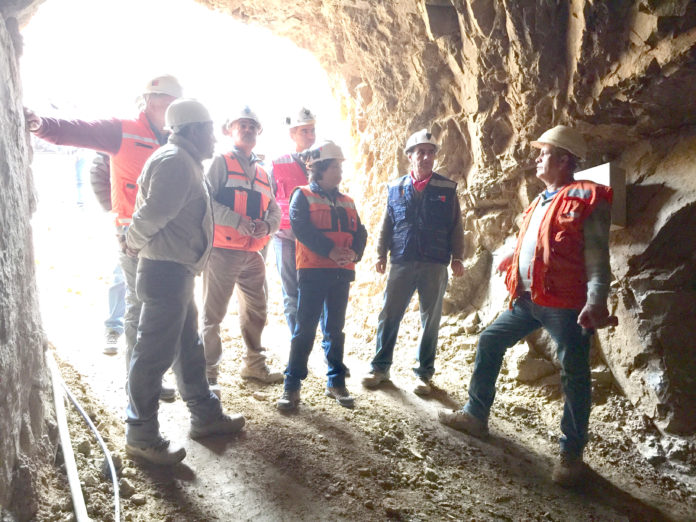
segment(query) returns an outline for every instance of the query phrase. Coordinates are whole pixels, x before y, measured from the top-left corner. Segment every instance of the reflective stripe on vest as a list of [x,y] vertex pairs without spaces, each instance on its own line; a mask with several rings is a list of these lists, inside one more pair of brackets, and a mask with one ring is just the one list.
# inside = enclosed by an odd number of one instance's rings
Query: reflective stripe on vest
[[291,228],[289,213],[289,205],[290,197],[295,188],[307,184],[308,180],[307,176],[301,165],[299,165],[292,156],[288,154],[279,158],[273,162],[273,175],[276,185],[276,191],[275,198],[277,203],[281,210],[281,220],[279,229],[284,230]]
[[[584,240],[583,223],[601,200],[611,203],[612,191],[610,187],[587,181],[574,181],[560,190],[549,204],[540,224],[535,253],[531,265],[532,275],[531,296],[534,303],[544,306],[581,310],[586,302],[587,278],[584,261]],[[538,196],[527,210],[523,218],[512,263],[506,275],[506,285],[511,296],[510,306],[519,293],[519,256],[523,239],[535,208],[542,200]]]
[[[296,189],[302,191],[309,204],[310,222],[327,237],[332,240],[335,246],[342,247],[352,247],[354,234],[357,230],[358,216],[354,201],[349,197],[342,194],[338,195],[335,202],[314,192],[307,186],[303,186]],[[356,264],[352,263],[340,266],[330,258],[321,256],[308,248],[298,239],[296,243],[296,263],[297,269],[325,268],[340,268],[348,270],[354,270]]]
[[111,156],[110,164],[111,168],[111,192],[112,212],[116,214],[116,226],[130,226],[138,189],[137,181],[146,162],[149,158],[160,145],[154,132],[151,128],[148,119],[142,112],[137,120],[121,120],[122,130],[121,145],[118,152]]
[[[225,184],[220,190],[215,198],[218,202],[227,206],[237,213],[253,220],[261,220],[265,219],[272,195],[269,179],[264,169],[257,165],[255,167],[255,178],[250,181],[233,152],[223,155],[226,163],[227,173],[227,179]],[[258,251],[262,249],[269,240],[270,236],[259,238],[242,235],[234,227],[215,224],[213,244],[214,247],[237,250]]]

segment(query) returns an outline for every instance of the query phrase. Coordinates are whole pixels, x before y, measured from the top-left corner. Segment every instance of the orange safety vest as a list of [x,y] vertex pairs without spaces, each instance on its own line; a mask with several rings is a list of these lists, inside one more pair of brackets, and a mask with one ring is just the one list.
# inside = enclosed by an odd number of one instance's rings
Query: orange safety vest
[[[601,199],[611,203],[612,191],[610,187],[587,181],[574,181],[562,188],[549,204],[540,225],[535,252],[532,262],[531,298],[534,303],[544,306],[581,310],[586,303],[587,283],[584,255],[584,246],[583,223]],[[533,212],[542,199],[538,197],[527,210],[523,219],[512,263],[506,275],[506,284],[511,296],[511,302],[520,295],[519,258],[523,237],[529,225]]]
[[[309,204],[310,219],[312,223],[320,232],[333,241],[334,245],[340,247],[351,247],[354,235],[357,231],[358,223],[358,215],[354,202],[350,197],[339,193],[335,202],[311,190],[309,186],[302,186],[295,189],[302,191]],[[340,266],[330,258],[321,256],[308,248],[298,239],[296,243],[296,263],[297,269],[319,268],[340,268],[354,271],[355,263]]]
[[279,230],[291,229],[289,214],[289,204],[290,196],[296,187],[306,184],[308,178],[301,165],[289,154],[277,158],[273,163],[273,176],[275,180],[277,189],[275,196],[276,201],[281,210],[281,220]]
[[[273,197],[268,175],[259,165],[255,166],[255,178],[250,182],[234,153],[231,152],[223,155],[226,163],[227,173],[227,180],[225,186],[220,189],[215,197],[216,201],[227,206],[237,213],[254,220],[265,219],[270,202]],[[213,244],[214,247],[237,250],[258,251],[262,249],[270,239],[270,235],[259,239],[241,234],[234,227],[215,224]]]
[[161,145],[144,112],[141,112],[137,120],[121,120],[122,132],[121,146],[116,154],[112,155],[110,159],[111,173],[111,194],[112,210],[116,215],[116,225],[121,228],[131,224],[138,189],[137,180],[147,160]]

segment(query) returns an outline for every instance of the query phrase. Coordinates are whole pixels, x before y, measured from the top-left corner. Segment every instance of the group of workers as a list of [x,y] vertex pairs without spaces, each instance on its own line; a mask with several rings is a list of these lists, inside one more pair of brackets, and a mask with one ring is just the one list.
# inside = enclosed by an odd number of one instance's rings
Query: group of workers
[[[351,284],[368,239],[353,199],[339,191],[344,156],[340,147],[331,141],[315,143],[315,115],[305,107],[286,121],[295,150],[272,161],[267,171],[253,151],[263,125],[249,106],[229,116],[221,131],[233,141],[232,150],[216,155],[213,119],[198,100],[182,97],[182,88],[172,75],[154,77],[144,90],[138,118],[85,121],[40,117],[25,108],[28,129],[51,143],[94,149],[110,156],[110,203],[120,246],[120,265],[126,284],[125,332],[128,400],[126,427],[126,453],[160,464],[173,464],[185,458],[185,450],[161,436],[157,417],[164,373],[173,368],[179,393],[191,412],[191,438],[236,433],[245,425],[242,414],[226,415],[221,408],[218,368],[223,350],[219,330],[235,286],[238,295],[240,328],[246,349],[239,375],[268,384],[285,381],[277,409],[288,412],[297,409],[317,326],[321,324],[323,350],[328,368],[326,394],[343,407],[354,407],[354,399],[346,387],[347,368],[343,361],[345,319]],[[609,316],[606,304],[610,274],[608,244],[611,189],[588,181],[574,181],[573,173],[587,152],[583,136],[562,124],[547,131],[532,145],[540,150],[536,175],[546,186],[524,215],[515,251],[500,262],[511,297],[509,307],[480,335],[467,404],[459,411],[440,411],[439,422],[478,437],[485,437],[504,351],[535,330],[544,326],[557,344],[565,399],[560,456],[552,478],[562,485],[574,485],[581,477],[590,410],[589,345],[592,330],[606,325]],[[391,261],[376,337],[376,352],[361,384],[370,390],[389,380],[399,326],[414,292],[418,291],[421,328],[412,392],[421,395],[431,394],[443,298],[448,282],[448,264],[454,276],[464,275],[464,231],[455,182],[432,170],[439,143],[425,128],[408,137],[404,150],[410,162],[410,172],[389,184],[377,244],[376,273],[384,274]],[[290,352],[284,374],[269,367],[261,340],[267,314],[266,249],[272,237],[281,281],[285,316],[291,333]],[[203,326],[199,335],[193,280],[203,273]],[[212,159],[206,171],[202,161]]]

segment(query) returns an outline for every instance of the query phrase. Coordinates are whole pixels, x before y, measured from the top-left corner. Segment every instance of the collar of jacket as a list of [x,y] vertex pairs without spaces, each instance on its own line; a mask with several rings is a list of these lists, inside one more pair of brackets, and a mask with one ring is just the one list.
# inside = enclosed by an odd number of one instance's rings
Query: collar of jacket
[[[246,158],[249,163],[249,165],[253,165],[258,162],[259,162],[259,160],[258,155],[257,157],[253,151],[252,150],[250,157]],[[231,150],[232,153],[239,158],[243,158],[244,160],[244,155],[242,151],[240,150],[235,146],[233,146]]]
[[340,194],[340,193],[337,187],[329,192],[324,191],[316,182],[311,182],[309,186],[312,191],[317,193],[331,200],[331,201],[335,201]]
[[203,159],[200,153],[197,148],[192,142],[180,135],[176,134],[171,134],[168,139],[168,142],[172,144],[182,148],[188,152],[193,158],[193,159],[199,163],[202,163]]

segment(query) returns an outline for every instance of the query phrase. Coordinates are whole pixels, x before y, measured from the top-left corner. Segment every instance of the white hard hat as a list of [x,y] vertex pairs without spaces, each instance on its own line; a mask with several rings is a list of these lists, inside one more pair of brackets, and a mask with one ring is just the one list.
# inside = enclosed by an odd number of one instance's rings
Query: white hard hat
[[295,128],[301,126],[315,124],[316,120],[315,116],[308,108],[302,107],[300,111],[295,115],[286,117],[285,122],[289,129]]
[[535,141],[531,142],[531,145],[536,148],[540,148],[545,144],[549,144],[566,150],[581,160],[585,159],[587,151],[587,145],[581,133],[574,129],[564,125],[558,125],[546,131]]
[[194,99],[180,98],[170,104],[165,113],[165,125],[166,129],[173,131],[191,123],[201,123],[212,122],[209,112],[200,102]]
[[332,141],[327,140],[313,146],[309,149],[300,154],[301,156],[307,165],[307,166],[311,167],[312,164],[326,160],[332,159],[336,159],[341,161],[345,159],[342,152],[341,148]]
[[236,112],[231,116],[227,118],[225,125],[227,127],[233,123],[242,119],[249,119],[254,121],[258,126],[258,133],[261,133],[263,129],[262,125],[259,119],[255,113],[247,106],[245,106],[241,109]]
[[404,150],[405,154],[409,154],[413,148],[420,144],[430,144],[435,146],[436,151],[439,147],[434,137],[431,132],[426,129],[421,129],[410,136],[406,142]]
[[182,88],[177,79],[171,75],[162,75],[154,78],[149,81],[144,89],[143,94],[166,94],[179,99],[182,95]]

